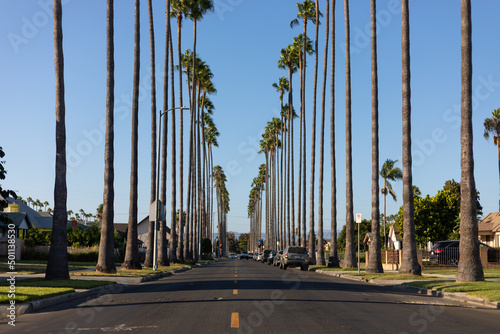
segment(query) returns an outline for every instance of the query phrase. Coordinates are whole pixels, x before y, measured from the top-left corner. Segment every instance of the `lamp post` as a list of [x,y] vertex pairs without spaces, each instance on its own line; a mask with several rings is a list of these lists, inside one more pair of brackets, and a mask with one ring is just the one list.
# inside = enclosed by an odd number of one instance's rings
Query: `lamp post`
[[153,265],[153,270],[157,270],[157,266],[158,246],[157,242],[158,236],[158,231],[159,227],[158,222],[160,216],[159,195],[160,178],[161,156],[161,127],[162,121],[161,123],[162,116],[172,110],[180,109],[180,111],[190,109],[186,107],[175,107],[177,108],[172,108],[162,112],[160,109],[159,114],[159,121],[158,144],[158,149],[157,156],[158,154],[157,166],[156,181],[157,179],[156,192],[155,211],[156,213],[154,227],[154,242]]

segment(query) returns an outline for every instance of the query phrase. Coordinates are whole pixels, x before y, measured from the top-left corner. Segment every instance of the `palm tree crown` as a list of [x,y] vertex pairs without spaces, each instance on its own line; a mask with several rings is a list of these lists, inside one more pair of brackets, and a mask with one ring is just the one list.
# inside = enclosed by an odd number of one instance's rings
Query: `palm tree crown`
[[384,163],[380,171],[380,175],[384,180],[384,186],[381,191],[385,196],[388,192],[396,202],[397,197],[394,191],[390,182],[388,181],[396,181],[402,179],[402,171],[399,167],[395,167],[395,165],[399,160],[395,160],[387,159]]

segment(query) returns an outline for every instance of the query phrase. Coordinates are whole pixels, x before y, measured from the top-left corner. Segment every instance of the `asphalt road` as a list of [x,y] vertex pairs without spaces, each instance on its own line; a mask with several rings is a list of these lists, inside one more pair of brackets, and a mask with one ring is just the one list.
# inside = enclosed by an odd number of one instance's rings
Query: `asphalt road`
[[79,300],[55,306],[36,313],[25,314],[17,318],[16,327],[11,327],[4,322],[0,324],[0,333],[94,333],[111,332],[150,333],[379,333],[500,333],[500,310],[466,308],[457,303],[438,298],[391,291],[387,288],[295,269],[283,270],[249,260],[224,260],[204,267],[198,267],[160,280],[124,288],[91,300]]

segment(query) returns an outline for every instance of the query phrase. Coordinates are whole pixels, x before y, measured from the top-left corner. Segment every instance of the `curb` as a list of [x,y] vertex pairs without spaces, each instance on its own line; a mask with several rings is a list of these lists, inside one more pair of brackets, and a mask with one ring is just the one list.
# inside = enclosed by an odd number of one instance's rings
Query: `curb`
[[[79,291],[61,295],[38,300],[28,303],[24,303],[17,307],[16,312],[16,316],[37,311],[42,309],[62,303],[71,301],[82,298],[86,298],[91,299],[95,297],[99,297],[105,294],[121,292],[124,288],[128,286],[127,284],[110,284],[110,285],[98,287],[90,289],[83,291]],[[6,314],[2,314],[2,317],[6,316]]]
[[[389,286],[392,290],[402,292],[407,292],[435,297],[444,298],[477,306],[500,310],[500,302],[493,302],[481,297],[470,296],[463,292],[448,292],[403,285],[399,284],[389,285]],[[367,280],[361,277],[357,277],[339,273],[328,271],[316,270],[316,272],[327,275],[351,280],[364,282],[380,286],[375,280]]]
[[[48,307],[82,298],[86,298],[89,300],[107,294],[119,293],[129,286],[151,281],[157,279],[174,275],[176,273],[181,273],[192,269],[193,266],[186,267],[158,274],[141,277],[112,277],[90,276],[81,276],[76,279],[86,279],[82,277],[88,277],[89,280],[103,280],[103,279],[115,281],[118,284],[111,284],[104,286],[93,288],[83,291],[79,291],[52,297],[36,300],[32,302],[19,305],[16,309],[16,316],[29,313],[35,312]],[[6,317],[8,314],[0,314],[0,318]],[[202,265],[208,265],[208,263]]]
[[415,287],[411,286],[400,285],[396,285],[391,288],[396,291],[412,292],[412,293],[444,298],[475,305],[492,309],[496,309],[500,310],[500,302],[493,302],[481,297],[470,296],[463,292],[446,292],[429,289]]

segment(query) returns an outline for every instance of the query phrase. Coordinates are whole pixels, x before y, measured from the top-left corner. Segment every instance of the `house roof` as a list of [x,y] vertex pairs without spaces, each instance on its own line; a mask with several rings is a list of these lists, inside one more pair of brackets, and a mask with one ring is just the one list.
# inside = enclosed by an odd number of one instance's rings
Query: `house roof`
[[127,229],[128,225],[127,223],[114,223],[114,229],[121,233],[125,233]]
[[[138,225],[145,223],[149,224],[149,215],[147,216],[138,223]],[[170,229],[167,225],[166,227],[166,233],[169,234],[170,234]]]
[[500,212],[494,212],[490,213],[485,217],[478,223],[478,228],[479,232],[500,232]]
[[[29,217],[29,221],[32,227],[36,228],[45,229],[52,229],[53,221],[53,216],[47,213],[43,212],[38,212],[34,210],[20,200],[8,197],[6,201],[10,204],[19,204],[19,213],[24,213]],[[68,225],[71,226],[71,223],[68,219]]]
[[[14,224],[18,229],[25,219],[29,227],[32,225],[28,216],[24,213],[3,213],[3,215],[7,216],[8,220],[9,218],[13,224]],[[0,226],[3,227],[8,225],[1,222],[0,221]]]
[[396,237],[396,241],[402,241],[402,237],[401,239],[400,234],[401,230],[398,228],[397,228],[395,223],[393,224],[392,224],[389,230],[389,238],[391,238],[392,239],[394,235]]

